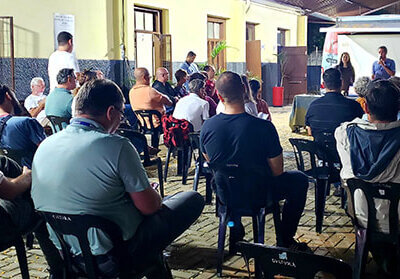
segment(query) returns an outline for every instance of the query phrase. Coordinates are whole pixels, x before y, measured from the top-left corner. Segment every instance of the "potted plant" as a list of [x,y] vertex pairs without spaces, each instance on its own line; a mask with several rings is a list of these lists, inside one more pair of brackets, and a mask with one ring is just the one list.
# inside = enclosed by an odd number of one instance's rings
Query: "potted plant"
[[283,84],[284,80],[287,76],[286,74],[287,62],[287,57],[285,51],[281,51],[277,54],[276,54],[279,66],[279,69],[281,74],[280,79],[280,83],[279,81],[278,86],[273,87],[273,106],[283,106],[284,89]]

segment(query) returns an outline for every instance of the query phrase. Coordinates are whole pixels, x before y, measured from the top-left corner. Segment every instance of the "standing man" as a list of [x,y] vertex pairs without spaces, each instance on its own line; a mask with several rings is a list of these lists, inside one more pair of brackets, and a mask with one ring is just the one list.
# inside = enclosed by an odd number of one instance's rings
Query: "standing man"
[[72,53],[73,49],[73,36],[69,33],[64,31],[59,33],[57,37],[58,45],[58,49],[49,57],[48,68],[48,72],[50,83],[50,93],[57,85],[57,75],[61,69],[66,68],[73,68],[75,73],[79,72],[79,66],[76,58],[74,53]]
[[45,89],[45,84],[44,80],[40,77],[36,77],[31,80],[30,86],[31,84],[31,95],[30,95],[25,99],[24,104],[25,107],[28,111],[32,117],[37,119],[37,121],[43,125],[42,121],[44,120],[46,116],[44,108],[45,108],[46,97],[43,93]]
[[180,69],[181,69],[185,70],[190,76],[192,73],[196,73],[199,72],[197,65],[194,62],[196,55],[193,51],[189,51],[186,58],[185,62],[184,62],[180,65]]
[[47,116],[54,116],[68,118],[72,118],[72,105],[73,97],[71,92],[76,86],[76,78],[74,73],[74,69],[70,68],[70,69],[61,69],[57,75],[57,87],[52,90],[47,98],[46,103],[45,111]]
[[373,64],[372,71],[372,80],[379,79],[387,79],[395,75],[396,70],[395,69],[395,61],[391,59],[387,58],[387,49],[385,46],[381,46],[378,51],[379,55],[379,60],[374,62]]

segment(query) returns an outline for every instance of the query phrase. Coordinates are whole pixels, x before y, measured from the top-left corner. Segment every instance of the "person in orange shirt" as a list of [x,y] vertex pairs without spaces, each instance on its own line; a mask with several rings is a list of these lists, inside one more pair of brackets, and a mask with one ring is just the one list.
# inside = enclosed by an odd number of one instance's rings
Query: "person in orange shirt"
[[[133,111],[138,110],[156,110],[163,114],[165,113],[164,105],[171,106],[173,104],[169,97],[159,92],[155,89],[150,86],[150,74],[146,68],[136,68],[134,72],[134,76],[136,80],[136,84],[132,88],[129,93],[129,98]],[[154,148],[158,148],[158,136],[155,134],[152,138],[152,145]],[[155,127],[159,126],[161,119],[157,119],[153,118],[153,123]],[[143,119],[138,119],[139,121],[143,123]]]

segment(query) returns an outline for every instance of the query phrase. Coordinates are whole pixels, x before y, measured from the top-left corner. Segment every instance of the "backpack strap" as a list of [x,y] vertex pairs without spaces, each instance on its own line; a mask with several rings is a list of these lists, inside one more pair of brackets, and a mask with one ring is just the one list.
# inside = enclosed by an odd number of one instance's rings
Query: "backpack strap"
[[5,127],[6,123],[12,116],[13,115],[8,115],[4,117],[0,120],[0,139],[1,141],[2,134]]

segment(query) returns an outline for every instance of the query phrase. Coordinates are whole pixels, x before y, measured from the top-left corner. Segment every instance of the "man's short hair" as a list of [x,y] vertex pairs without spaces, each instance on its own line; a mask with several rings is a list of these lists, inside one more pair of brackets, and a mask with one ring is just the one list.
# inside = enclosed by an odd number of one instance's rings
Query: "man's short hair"
[[70,32],[63,31],[61,32],[57,35],[57,41],[59,46],[60,44],[60,46],[68,44],[68,41],[72,39],[73,38],[72,34],[68,33]]
[[365,97],[367,93],[368,84],[372,81],[371,80],[369,77],[365,76],[358,78],[356,82],[354,84],[354,90],[359,97]]
[[372,115],[376,120],[383,121],[396,121],[399,107],[399,95],[400,93],[396,86],[391,82],[387,80],[378,80],[370,83],[367,90],[366,101],[370,115]]
[[187,72],[186,71],[182,69],[178,69],[175,73],[175,77],[177,81],[178,82],[186,76],[187,76]]
[[189,82],[193,80],[198,79],[205,81],[207,78],[204,74],[197,72],[192,74],[191,74],[189,78]]
[[192,93],[199,93],[202,88],[204,88],[205,84],[205,82],[203,80],[199,79],[194,79],[189,82],[189,91]]
[[219,94],[223,97],[225,102],[230,103],[243,103],[244,99],[244,89],[241,77],[235,73],[230,71],[226,71],[220,75],[216,83],[216,87]]
[[44,85],[44,81],[43,78],[39,77],[35,77],[31,80],[30,84],[31,88],[34,86],[38,85],[40,82],[43,82]]
[[58,84],[64,84],[68,82],[68,77],[70,77],[74,76],[74,69],[70,68],[64,68],[59,71],[56,78]]
[[187,57],[195,57],[196,55],[193,51],[189,51],[187,55]]
[[325,71],[323,75],[323,80],[327,89],[334,90],[340,90],[342,83],[340,70],[334,68],[330,68]]
[[387,47],[385,46],[381,46],[377,49],[380,49],[384,50],[384,51],[387,55],[388,50],[387,52]]
[[121,90],[113,81],[106,79],[101,79],[99,80],[92,80],[84,84],[80,89],[76,97],[76,102],[75,109],[77,114],[85,114],[96,117],[104,115],[109,107],[112,106],[122,111],[124,100],[123,94]]
[[204,66],[204,71],[208,72],[212,69],[214,69],[213,66],[209,65],[205,65],[207,66]]

